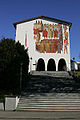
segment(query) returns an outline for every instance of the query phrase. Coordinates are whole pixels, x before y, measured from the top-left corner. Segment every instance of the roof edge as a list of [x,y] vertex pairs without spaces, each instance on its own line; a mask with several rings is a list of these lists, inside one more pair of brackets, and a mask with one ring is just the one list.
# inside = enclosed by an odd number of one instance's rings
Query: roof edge
[[65,20],[60,20],[55,18],[44,16],[39,16],[37,17],[36,17],[25,20],[13,23],[13,24],[16,29],[16,25],[19,24],[30,21],[37,19],[45,19],[53,21],[56,21],[62,23],[70,25],[69,26],[70,29],[72,25],[72,23],[71,22],[63,21]]

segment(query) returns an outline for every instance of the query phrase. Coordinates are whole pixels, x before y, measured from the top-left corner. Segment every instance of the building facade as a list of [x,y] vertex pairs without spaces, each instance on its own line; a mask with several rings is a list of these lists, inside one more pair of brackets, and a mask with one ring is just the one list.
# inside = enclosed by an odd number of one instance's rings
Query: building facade
[[18,41],[28,49],[29,59],[29,72],[32,71],[65,71],[63,70],[69,71],[71,70],[70,59],[70,48],[69,31],[72,23],[64,21],[48,17],[44,16],[40,16],[38,17],[37,17],[23,21],[18,22],[14,23],[14,27],[16,28],[16,39],[15,37],[16,42]]

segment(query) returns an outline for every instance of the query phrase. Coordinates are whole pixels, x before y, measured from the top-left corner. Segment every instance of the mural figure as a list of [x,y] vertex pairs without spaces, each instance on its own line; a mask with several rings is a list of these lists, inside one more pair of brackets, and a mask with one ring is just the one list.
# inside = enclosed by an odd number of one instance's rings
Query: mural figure
[[51,28],[48,32],[49,36],[48,34],[49,38],[52,38],[52,32]]
[[56,28],[54,31],[54,38],[58,38],[58,32]]
[[68,40],[64,39],[64,54],[66,50],[66,53],[68,53],[67,48],[67,41]]
[[66,50],[66,53],[68,53],[68,44],[69,46],[68,34],[67,26],[65,25],[63,25],[64,33],[64,55]]
[[47,38],[48,33],[46,29],[43,30],[43,35],[44,39]]

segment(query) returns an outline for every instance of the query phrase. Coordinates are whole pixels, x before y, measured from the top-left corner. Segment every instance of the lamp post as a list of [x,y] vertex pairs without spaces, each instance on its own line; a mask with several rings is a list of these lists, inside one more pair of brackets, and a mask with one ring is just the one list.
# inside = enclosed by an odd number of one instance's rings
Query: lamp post
[[20,66],[20,92],[21,94],[22,86],[22,67],[23,63],[21,63]]
[[32,56],[30,59],[30,72],[32,69]]

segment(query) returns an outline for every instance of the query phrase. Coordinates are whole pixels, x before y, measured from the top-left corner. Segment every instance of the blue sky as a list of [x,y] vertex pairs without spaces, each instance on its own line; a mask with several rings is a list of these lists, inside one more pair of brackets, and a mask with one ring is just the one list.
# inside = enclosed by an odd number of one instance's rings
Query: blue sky
[[0,40],[3,37],[7,38],[11,38],[15,39],[15,29],[13,25],[14,22],[16,22],[24,20],[35,17],[43,15],[46,16],[51,17],[62,20],[70,22],[72,22],[72,26],[70,32],[70,42],[71,58],[75,57],[76,62],[77,61],[80,61],[79,55],[80,53],[80,21],[80,0],[0,0]]

